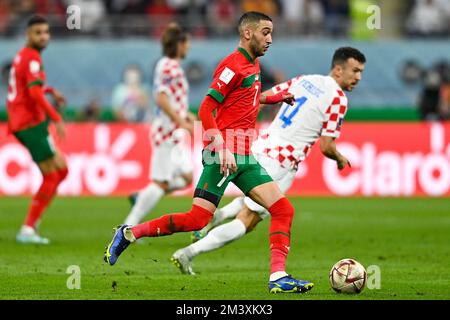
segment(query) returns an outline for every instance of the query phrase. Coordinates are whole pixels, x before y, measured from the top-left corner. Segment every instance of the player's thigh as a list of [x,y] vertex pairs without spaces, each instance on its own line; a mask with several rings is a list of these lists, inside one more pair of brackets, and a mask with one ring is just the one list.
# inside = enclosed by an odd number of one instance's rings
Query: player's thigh
[[[285,168],[278,161],[268,157],[264,155],[255,155],[255,157],[258,161],[264,168],[278,186],[283,194],[286,193],[291,186],[294,179],[296,171],[291,169]],[[247,196],[244,200],[245,205],[251,210],[255,212],[259,215],[261,219],[265,219],[270,214],[267,209],[257,203]]]
[[62,153],[59,149],[56,148],[55,153],[52,157],[43,161],[36,163],[43,174],[56,171],[63,169],[67,167],[67,164],[65,159]]
[[196,198],[200,198],[210,202],[217,207],[229,183],[234,177],[234,175],[230,175],[223,181],[223,176],[220,172],[220,166],[219,161],[215,158],[219,158],[217,154],[211,153],[204,151],[202,155],[203,159],[203,168],[202,172],[195,189],[194,196]]
[[252,189],[248,194],[251,199],[265,208],[268,209],[277,201],[284,197],[284,196],[277,184],[272,181],[261,185],[259,185]]
[[244,194],[262,206],[267,209],[274,203],[283,197],[281,191],[268,173],[256,160],[252,155],[248,159],[249,163],[241,166],[240,173],[233,181]]
[[237,158],[238,167],[238,171],[235,177],[232,181],[246,196],[253,189],[258,186],[263,185],[269,182],[273,182],[273,180],[267,172],[258,162],[252,155],[248,155],[244,156],[240,155]]
[[15,133],[16,137],[23,146],[27,148],[33,160],[38,166],[43,173],[46,173],[55,170],[55,156],[57,152],[52,136],[48,133],[48,123],[45,121],[37,125]]

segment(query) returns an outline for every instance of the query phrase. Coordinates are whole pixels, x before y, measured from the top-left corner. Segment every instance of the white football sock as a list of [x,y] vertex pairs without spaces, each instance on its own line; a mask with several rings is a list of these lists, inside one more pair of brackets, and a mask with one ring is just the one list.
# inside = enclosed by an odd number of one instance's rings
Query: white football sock
[[205,230],[208,231],[217,226],[221,224],[224,220],[232,218],[235,218],[242,208],[243,208],[244,204],[244,197],[239,197],[237,198],[236,198],[228,204],[221,208],[216,210],[214,214],[214,216],[211,222],[204,228],[208,228]]
[[139,224],[147,213],[153,209],[161,198],[165,193],[165,191],[155,183],[150,183],[147,187],[140,191],[137,196],[136,202],[132,209],[130,213],[127,217],[124,223],[133,226]]
[[135,242],[136,240],[136,239],[133,233],[132,232],[130,227],[128,227],[123,229],[123,234],[125,238],[126,239],[131,242]]
[[207,236],[200,240],[192,244],[185,249],[186,253],[190,259],[201,253],[208,252],[219,248],[242,237],[246,232],[246,228],[243,222],[238,219],[234,219],[234,220],[230,222],[213,229]]
[[288,274],[286,272],[282,271],[278,271],[273,273],[270,275],[269,281],[275,281],[283,277],[288,276]]
[[31,227],[26,225],[22,225],[20,231],[18,232],[22,235],[27,236],[31,236],[36,234],[36,230],[35,229]]

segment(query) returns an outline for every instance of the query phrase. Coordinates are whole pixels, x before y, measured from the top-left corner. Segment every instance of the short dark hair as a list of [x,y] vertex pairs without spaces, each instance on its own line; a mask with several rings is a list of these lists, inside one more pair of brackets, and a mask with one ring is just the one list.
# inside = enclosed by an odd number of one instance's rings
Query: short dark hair
[[182,28],[176,23],[170,23],[166,28],[163,33],[161,40],[163,50],[163,54],[168,57],[172,58],[176,57],[177,53],[177,43],[182,42],[188,41],[189,33]]
[[48,23],[47,19],[39,15],[34,15],[28,20],[27,27],[30,27],[36,24],[48,24]]
[[272,19],[267,15],[266,14],[254,11],[250,11],[245,13],[240,17],[238,24],[238,28],[239,32],[241,32],[241,28],[245,25],[251,23],[259,23],[261,20],[266,21],[272,21]]
[[360,62],[361,63],[365,63],[366,59],[363,53],[361,53],[358,49],[351,47],[341,47],[336,50],[333,56],[331,68],[333,68],[337,65],[341,65],[345,63],[348,59],[352,58]]

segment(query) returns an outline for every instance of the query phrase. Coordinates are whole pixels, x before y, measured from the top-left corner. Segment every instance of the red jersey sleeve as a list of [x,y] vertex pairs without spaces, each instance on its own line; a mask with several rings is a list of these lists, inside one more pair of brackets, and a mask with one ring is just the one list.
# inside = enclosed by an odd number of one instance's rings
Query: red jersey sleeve
[[33,55],[28,56],[25,62],[25,74],[27,87],[30,87],[36,85],[44,85],[45,80],[45,76],[43,72],[42,60],[41,59],[39,55],[31,54]]
[[332,101],[330,105],[327,109],[325,114],[326,120],[323,124],[321,136],[328,136],[336,138],[340,137],[340,132],[341,128],[347,109],[348,100],[344,93],[340,90],[338,90]]
[[215,72],[213,78],[213,80],[210,86],[207,94],[213,98],[221,104],[225,98],[236,86],[239,82],[240,77],[239,75],[238,68],[232,59],[226,59],[221,63],[220,63]]

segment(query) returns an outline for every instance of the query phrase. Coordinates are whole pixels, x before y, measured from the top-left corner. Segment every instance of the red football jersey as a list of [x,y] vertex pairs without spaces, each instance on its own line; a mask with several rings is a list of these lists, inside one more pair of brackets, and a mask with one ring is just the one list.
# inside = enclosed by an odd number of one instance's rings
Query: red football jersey
[[39,51],[29,47],[25,47],[18,52],[15,57],[10,71],[10,75],[6,102],[8,115],[8,123],[10,131],[14,132],[23,130],[36,125],[46,120],[46,114],[44,110],[37,105],[29,95],[28,88],[37,85],[44,85],[46,78],[43,68],[41,57]]
[[257,58],[253,60],[249,54],[242,48],[238,48],[237,50],[225,58],[218,66],[214,74],[213,80],[208,91],[208,95],[212,97],[220,103],[216,113],[215,119],[219,130],[220,130],[229,150],[234,153],[241,154],[251,154],[250,150],[251,144],[255,136],[255,129],[257,117],[259,109],[259,100],[261,92],[260,73],[260,69],[259,62]]

